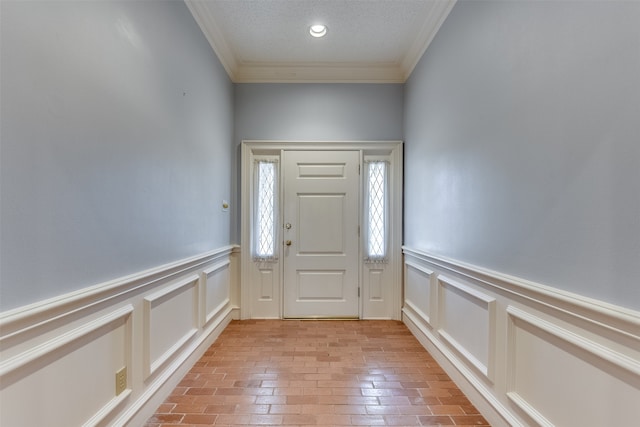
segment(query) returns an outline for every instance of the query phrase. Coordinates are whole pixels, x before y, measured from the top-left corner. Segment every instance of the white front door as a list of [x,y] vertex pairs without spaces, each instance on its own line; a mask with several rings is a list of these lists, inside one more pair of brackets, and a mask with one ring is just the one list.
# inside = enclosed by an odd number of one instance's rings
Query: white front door
[[359,318],[359,167],[360,155],[358,151],[284,151],[282,164],[284,189],[283,209],[284,271],[284,318]]

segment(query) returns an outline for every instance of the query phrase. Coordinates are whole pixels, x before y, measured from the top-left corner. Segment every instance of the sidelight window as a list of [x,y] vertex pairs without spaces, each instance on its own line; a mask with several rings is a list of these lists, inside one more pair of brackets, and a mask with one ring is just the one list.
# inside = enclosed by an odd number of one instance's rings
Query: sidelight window
[[256,160],[254,172],[255,181],[254,192],[254,233],[253,256],[255,261],[268,261],[277,259],[277,246],[276,242],[277,234],[277,224],[278,164],[276,159],[270,159],[266,160]]
[[367,161],[365,177],[366,181],[365,192],[365,240],[366,262],[386,262],[388,253],[389,204],[388,185],[388,162],[384,161]]

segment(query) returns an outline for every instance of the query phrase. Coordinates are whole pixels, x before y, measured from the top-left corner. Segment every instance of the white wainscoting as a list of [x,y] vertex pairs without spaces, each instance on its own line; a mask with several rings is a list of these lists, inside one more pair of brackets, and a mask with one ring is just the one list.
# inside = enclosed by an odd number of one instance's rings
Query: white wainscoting
[[636,425],[640,414],[640,313],[563,291],[405,247],[403,320],[418,339],[432,354],[493,426],[535,426],[590,427]]
[[[238,265],[237,247],[228,246],[221,249],[0,314],[0,426],[141,426],[224,328],[240,311],[232,305],[239,292],[235,290]],[[123,393],[115,394],[115,372],[127,367],[127,386]]]

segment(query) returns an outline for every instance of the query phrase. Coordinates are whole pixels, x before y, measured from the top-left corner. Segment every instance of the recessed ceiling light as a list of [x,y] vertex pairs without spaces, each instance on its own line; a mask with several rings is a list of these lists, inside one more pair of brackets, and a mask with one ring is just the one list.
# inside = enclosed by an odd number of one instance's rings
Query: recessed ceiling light
[[318,38],[321,37],[325,36],[327,32],[327,27],[324,25],[320,24],[316,24],[311,26],[309,31],[311,36]]

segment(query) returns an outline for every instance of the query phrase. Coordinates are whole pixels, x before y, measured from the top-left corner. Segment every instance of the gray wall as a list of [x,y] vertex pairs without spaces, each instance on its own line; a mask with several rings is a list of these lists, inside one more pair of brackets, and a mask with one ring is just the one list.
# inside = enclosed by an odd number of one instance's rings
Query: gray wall
[[[343,141],[401,140],[403,120],[403,86],[399,84],[236,84],[235,96],[235,138],[236,142],[234,184],[238,189],[240,184],[240,145],[242,140]],[[239,220],[233,223],[234,241],[240,243]],[[234,213],[233,217],[239,219],[240,205],[237,198],[233,202]],[[233,193],[239,196],[238,190]]]
[[133,2],[15,2],[1,1],[1,218],[0,310],[5,310],[170,262],[229,244],[229,213],[221,212],[221,200],[230,198],[230,164],[233,128],[233,86],[185,5],[175,1]]
[[640,309],[640,58],[640,2],[551,2],[459,1],[405,86],[405,237],[406,245],[635,309]]

